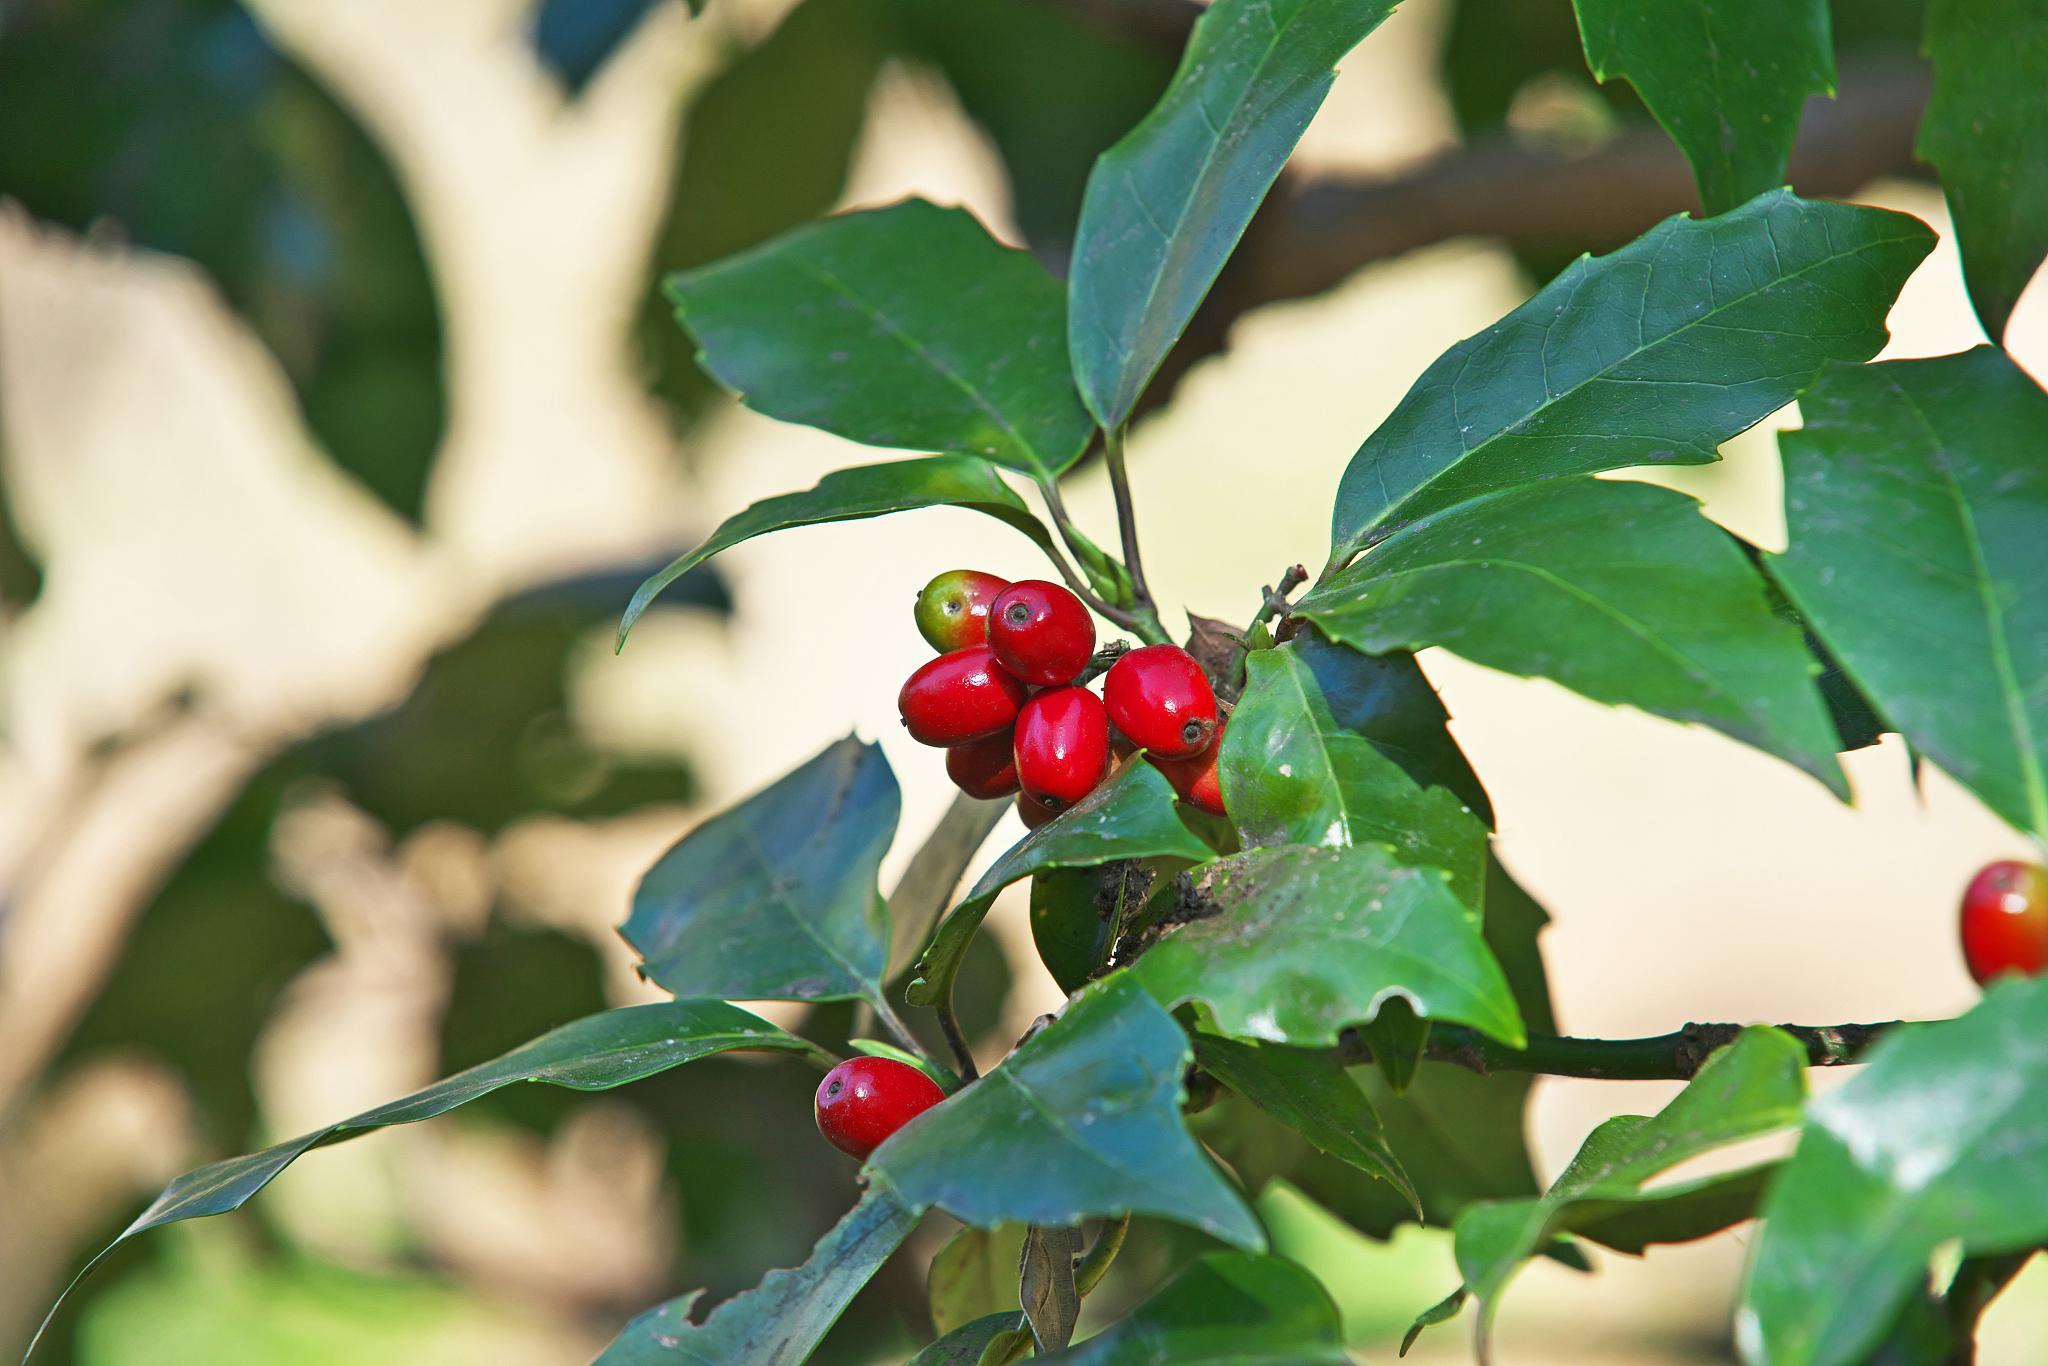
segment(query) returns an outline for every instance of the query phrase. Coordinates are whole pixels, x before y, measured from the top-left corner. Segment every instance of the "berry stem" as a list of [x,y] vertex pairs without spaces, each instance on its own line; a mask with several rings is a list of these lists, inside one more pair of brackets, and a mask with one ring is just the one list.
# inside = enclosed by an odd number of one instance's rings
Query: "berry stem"
[[[1079,573],[1055,547],[1047,547],[1049,555],[1066,585],[1097,614],[1127,630],[1144,635],[1139,615],[1108,602],[1092,590]],[[1038,484],[1041,495],[1062,539],[1077,557],[1082,554],[1076,543],[1076,527],[1066,509],[1056,481],[1042,478]]]
[[[1712,1051],[1732,1041],[1742,1031],[1740,1024],[1689,1024],[1669,1034],[1635,1039],[1596,1039],[1537,1034],[1529,1036],[1527,1048],[1516,1051],[1468,1027],[1439,1023],[1432,1028],[1425,1058],[1459,1065],[1478,1073],[1514,1072],[1613,1080],[1690,1080]],[[1824,1026],[1778,1025],[1805,1045],[1810,1066],[1821,1067],[1855,1064],[1871,1044],[1891,1031],[1914,1022],[1888,1022]],[[1354,1032],[1347,1032],[1335,1051],[1347,1065],[1371,1061],[1371,1052]]]
[[[1148,616],[1153,616],[1154,604],[1142,565],[1134,508],[1125,459],[1126,425],[1104,430],[1104,449],[1117,511],[1120,536],[1126,568],[1131,578],[1136,610]],[[1158,643],[1148,638],[1148,643]]]
[[879,991],[865,1002],[873,1008],[879,1020],[905,1049],[920,1058],[929,1059],[928,1051],[888,1003],[885,994]]
[[950,989],[933,1007],[947,1045],[954,1057],[956,1068],[964,1084],[978,1079],[979,1072],[971,1050],[959,1023]]

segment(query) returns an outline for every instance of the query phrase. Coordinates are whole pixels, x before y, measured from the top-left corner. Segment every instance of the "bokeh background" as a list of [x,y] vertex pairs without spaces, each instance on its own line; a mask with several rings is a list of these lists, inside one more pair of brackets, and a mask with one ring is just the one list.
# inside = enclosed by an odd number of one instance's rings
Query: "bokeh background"
[[[950,799],[937,759],[901,737],[892,698],[922,651],[906,607],[936,569],[1034,573],[1029,545],[964,512],[805,530],[738,548],[671,594],[615,659],[610,633],[632,583],[732,510],[864,457],[843,441],[742,413],[707,384],[654,296],[660,273],[738,250],[823,212],[916,194],[963,205],[1059,270],[1089,162],[1157,96],[1195,7],[1181,0],[0,0],[0,1356],[24,1341],[52,1294],[171,1174],[379,1103],[589,1010],[646,998],[612,929],[639,872],[681,831],[850,730],[882,740],[905,787],[905,846]],[[1694,200],[1684,167],[1626,89],[1591,83],[1565,0],[1412,0],[1360,49],[1163,381],[1131,447],[1152,580],[1173,603],[1235,621],[1287,564],[1319,557],[1332,493],[1348,455],[1438,351],[1506,312],[1579,250],[1607,250]],[[633,1311],[690,1286],[722,1296],[798,1259],[854,1197],[853,1168],[810,1132],[805,1069],[722,1059],[599,1098],[522,1087],[445,1119],[317,1153],[240,1214],[151,1235],[105,1262],[56,1326],[42,1359],[86,1363],[580,1363]],[[1973,998],[1952,942],[1952,903],[1971,869],[2024,846],[1937,771],[1915,776],[1896,741],[1848,757],[1856,804],[1733,742],[1431,654],[1423,658],[1499,808],[1502,855],[1554,917],[1545,941],[1561,1027],[1580,1034],[1658,1033],[1690,1019],[1827,1022],[1952,1014]],[[1515,1283],[1496,1340],[1506,1363],[1732,1362],[1726,1323],[1746,1232],[1575,1273],[1542,1263]],[[1925,89],[1916,3],[1848,0],[1836,9],[1842,97],[1810,106],[1792,177],[1803,191],[1872,201],[1948,225],[1910,140]],[[1295,1189],[1261,1197],[1281,1248],[1324,1274],[1364,1357],[1385,1361],[1411,1315],[1456,1284],[1444,1232],[1407,1230],[1389,1246],[1356,1236]],[[990,1060],[1056,999],[1012,899],[974,965],[971,1021]],[[935,1218],[853,1308],[820,1359],[898,1361],[922,1329],[921,1266],[946,1231]],[[1711,469],[1660,473],[1751,539],[1782,545],[1775,442],[1760,428]],[[1529,1136],[1546,1177],[1608,1113],[1654,1109],[1671,1086],[1546,1080],[1533,1092]],[[1946,242],[1906,287],[1887,355],[1941,354],[1981,341]],[[2037,1263],[1989,1314],[1983,1361],[2035,1363],[2048,1332],[2048,1280]],[[2048,290],[2036,284],[2008,335],[2021,364],[2048,374]],[[1099,538],[1113,523],[1100,471],[1081,472],[1068,501]],[[1125,1261],[1139,1277],[1184,1247],[1142,1226]],[[1462,1325],[1426,1334],[1411,1360],[1465,1360]]]

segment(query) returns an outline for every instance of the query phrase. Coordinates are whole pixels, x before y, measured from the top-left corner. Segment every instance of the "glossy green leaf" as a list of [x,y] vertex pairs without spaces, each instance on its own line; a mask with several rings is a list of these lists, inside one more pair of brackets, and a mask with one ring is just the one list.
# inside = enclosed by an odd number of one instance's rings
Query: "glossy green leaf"
[[1895,1031],[1873,1049],[1847,1084],[1809,1104],[1798,1150],[1770,1191],[1736,1323],[1746,1358],[1779,1366],[1844,1366],[1862,1361],[1908,1298],[1924,1285],[1935,1249],[1954,1241],[1970,1256],[2018,1251],[2048,1240],[2048,979],[2008,979],[1994,985],[1977,1006],[1959,1019]]
[[[1423,1062],[1408,1089],[1396,1095],[1374,1067],[1350,1071],[1378,1113],[1389,1147],[1400,1156],[1430,1225],[1445,1228],[1474,1200],[1532,1197],[1541,1191],[1528,1153],[1523,1116],[1533,1079],[1529,1074],[1502,1072],[1481,1075],[1451,1063]],[[1253,1190],[1280,1175],[1359,1230],[1384,1239],[1415,1217],[1412,1210],[1390,1185],[1359,1180],[1354,1169],[1316,1152],[1286,1151],[1295,1135],[1273,1124],[1246,1132],[1240,1123],[1221,1133],[1212,1128],[1203,1133]],[[1522,1018],[1531,1029],[1556,1032],[1537,939],[1547,917],[1495,862],[1489,869],[1484,938],[1504,968]],[[1203,1119],[1228,1108],[1217,1105]]]
[[847,737],[741,804],[699,825],[662,856],[640,883],[622,934],[642,956],[641,974],[678,995],[743,999],[825,1000],[878,998],[888,945],[887,915],[877,888],[878,868],[895,832],[901,803],[896,781],[879,747]]
[[872,1183],[893,1188],[914,1208],[936,1207],[977,1228],[1012,1223],[1072,1226],[1087,1218],[1137,1212],[1187,1224],[1241,1247],[1264,1248],[1264,1234],[1239,1196],[1187,1134],[1179,1114],[1191,1048],[1177,1024],[1124,973],[1084,988],[1054,1022],[1030,1038],[995,1070],[907,1125],[876,1150],[865,1169]]
[[1099,158],[1088,180],[1073,256],[1070,290],[1069,344],[1083,397],[1104,429],[1125,423],[1145,386],[1186,326],[1334,81],[1334,65],[1392,11],[1395,0],[1220,0],[1197,21],[1176,74],[1161,100],[1138,126]]
[[1792,399],[1828,360],[1866,360],[1886,342],[1885,316],[1905,279],[1933,246],[1933,233],[1912,217],[1860,206],[1806,201],[1780,190],[1703,222],[1675,216],[1609,256],[1581,258],[1501,322],[1453,347],[1432,365],[1353,458],[1340,484],[1333,520],[1333,567],[1410,520],[1512,485],[1640,465],[1706,463],[1716,458],[1716,447]]
[[1370,651],[1441,646],[1481,664],[1515,674],[1548,677],[1599,702],[1630,705],[1675,720],[1701,723],[1795,763],[1846,797],[1831,724],[1814,679],[1819,669],[1795,628],[1772,613],[1762,579],[1730,538],[1701,516],[1691,497],[1650,484],[1578,477],[1510,487],[1409,523],[1296,607],[1335,640]]
[[1933,67],[1933,84],[1915,148],[1920,158],[1937,169],[1951,213],[1969,296],[1988,337],[1999,341],[2016,302],[2048,252],[2048,162],[2042,155],[2048,129],[2048,4],[2041,0],[1929,0],[1923,48]]
[[1014,1309],[1007,1312],[988,1315],[957,1327],[926,1347],[907,1362],[905,1366],[979,1366],[985,1352],[996,1339],[1014,1331],[1019,1321],[1019,1312]]
[[1032,877],[1029,912],[1034,943],[1041,960],[1062,992],[1070,993],[1078,988],[1102,960],[1110,922],[1098,905],[1098,895],[1103,889],[1101,876],[1095,868],[1052,869]]
[[1420,1203],[1400,1162],[1387,1143],[1378,1118],[1366,1096],[1330,1052],[1235,1040],[1200,1032],[1194,1036],[1196,1064],[1263,1111],[1300,1133],[1321,1151],[1394,1185],[1421,1217]]
[[943,1335],[987,1315],[1006,1312],[1013,1324],[1019,1311],[1018,1292],[1019,1257],[1026,1231],[1024,1225],[1010,1224],[987,1229],[968,1227],[960,1230],[935,1254],[926,1275],[927,1301],[935,1330]]
[[1389,1088],[1397,1094],[1405,1091],[1412,1083],[1429,1039],[1430,1022],[1416,1014],[1402,997],[1392,997],[1385,1002],[1374,1019],[1356,1027],[1359,1037],[1371,1054],[1373,1063]]
[[1387,997],[1404,995],[1422,1016],[1465,1023],[1518,1048],[1524,1041],[1523,1026],[1502,970],[1484,943],[1477,918],[1451,889],[1442,870],[1404,867],[1387,849],[1371,845],[1335,850],[1288,846],[1256,850],[1218,861],[1197,882],[1198,911],[1146,951],[1131,968],[1155,997],[1169,1006],[1196,999],[1210,1006],[1219,1033],[1307,1047],[1333,1046],[1344,1028],[1371,1019]]
[[[1375,658],[1305,633],[1286,644],[1248,656],[1246,688],[1224,734],[1219,764],[1225,802],[1245,848],[1294,843],[1332,848],[1368,843],[1387,844],[1409,866],[1442,868],[1451,874],[1453,888],[1476,907],[1481,893],[1487,838],[1486,827],[1467,803],[1445,786],[1422,786],[1395,756],[1406,757],[1399,718],[1382,713],[1379,705],[1389,673],[1398,678],[1416,666],[1399,654],[1391,671]],[[1439,723],[1433,735],[1450,744]]]
[[1076,1347],[1041,1359],[1066,1366],[1346,1366],[1340,1317],[1326,1290],[1306,1269],[1275,1257],[1240,1253],[1212,1253],[1200,1258],[1123,1319]]
[[[240,1208],[306,1152],[381,1128],[431,1119],[519,1082],[534,1082],[584,1092],[609,1090],[718,1053],[741,1050],[797,1052],[822,1056],[814,1045],[724,1001],[680,1000],[609,1010],[571,1022],[492,1061],[473,1067],[403,1098],[258,1152],[213,1163],[176,1178],[93,1262],[136,1235],[184,1220],[226,1213]],[[53,1305],[43,1328],[59,1307]]]
[[1080,802],[1025,837],[991,866],[961,903],[942,920],[916,968],[918,976],[905,994],[912,1004],[929,1004],[947,997],[967,949],[998,893],[1012,882],[1048,869],[1096,866],[1114,859],[1166,856],[1199,863],[1211,856],[1208,847],[1189,830],[1177,811],[1170,783],[1148,764],[1127,765]]
[[1790,548],[1770,562],[1775,577],[1854,680],[1896,730],[2012,825],[2048,838],[2048,600],[2040,589],[2048,579],[2048,395],[1995,348],[1981,347],[1957,356],[1830,369],[1802,403],[1805,427],[1782,435]]
[[798,1268],[771,1271],[759,1285],[717,1305],[702,1323],[691,1322],[690,1311],[702,1292],[690,1292],[633,1319],[596,1360],[593,1366],[798,1366],[810,1360],[813,1351],[857,1293],[912,1232],[919,1216],[884,1187],[871,1188],[854,1208],[818,1242],[810,1258]]
[[685,328],[697,339],[703,367],[753,409],[872,445],[978,455],[1036,477],[1051,477],[1077,461],[1093,434],[1065,361],[1062,290],[1035,260],[997,243],[970,213],[911,199],[885,208],[841,215],[796,230],[747,253],[671,277],[666,287]]
[[1826,0],[1684,0],[1650,7],[1625,0],[1573,0],[1588,66],[1599,81],[1626,78],[1683,152],[1693,170],[1706,211],[1717,214],[1782,184],[1806,97],[1834,94],[1832,37]]
[[[1457,1262],[1468,1288],[1481,1302],[1482,1336],[1510,1275],[1559,1236],[1634,1207],[1679,1202],[1695,1215],[1697,1188],[1713,1190],[1728,1183],[1725,1176],[1646,1189],[1646,1182],[1688,1159],[1796,1124],[1805,1094],[1806,1053],[1802,1044],[1779,1030],[1752,1027],[1709,1058],[1686,1088],[1655,1116],[1618,1116],[1597,1128],[1549,1190],[1540,1199],[1476,1204],[1460,1214],[1455,1225]],[[1674,1230],[1695,1237],[1724,1225],[1674,1226]],[[1638,1237],[1655,1231],[1638,1225]],[[1747,1193],[1753,1202],[1757,1190],[1752,1182]]]
[[978,456],[940,455],[843,469],[828,474],[809,490],[767,498],[726,519],[705,541],[644,581],[635,591],[620,624],[618,640],[621,647],[635,623],[663,590],[691,569],[732,546],[762,534],[803,526],[873,517],[945,505],[979,511],[1007,523],[1050,550],[1050,533],[987,461]]

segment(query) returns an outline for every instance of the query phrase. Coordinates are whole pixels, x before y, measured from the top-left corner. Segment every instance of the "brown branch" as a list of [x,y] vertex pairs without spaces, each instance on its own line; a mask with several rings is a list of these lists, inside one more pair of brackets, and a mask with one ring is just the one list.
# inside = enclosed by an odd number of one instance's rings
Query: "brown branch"
[[[1638,1039],[1597,1039],[1531,1034],[1524,1049],[1514,1050],[1468,1027],[1444,1024],[1433,1025],[1424,1056],[1429,1060],[1452,1063],[1479,1073],[1514,1072],[1613,1080],[1687,1080],[1694,1076],[1711,1053],[1733,1041],[1745,1026],[1724,1023],[1690,1024],[1669,1034]],[[1854,1064],[1877,1039],[1906,1022],[1822,1026],[1778,1025],[1805,1045],[1810,1066],[1821,1067]],[[1371,1052],[1353,1030],[1344,1033],[1336,1051],[1346,1063],[1370,1062]]]

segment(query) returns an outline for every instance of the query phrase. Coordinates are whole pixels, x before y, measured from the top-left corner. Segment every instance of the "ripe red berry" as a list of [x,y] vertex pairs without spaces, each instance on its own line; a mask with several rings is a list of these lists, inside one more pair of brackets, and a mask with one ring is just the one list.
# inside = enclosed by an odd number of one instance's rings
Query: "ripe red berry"
[[2026,862],[2008,860],[1989,863],[1972,880],[1964,893],[1960,914],[1961,943],[1970,975],[1982,986],[2003,973],[2040,974],[2048,965],[2048,869]]
[[893,1059],[859,1056],[840,1063],[827,1074],[815,1094],[815,1120],[822,1135],[837,1148],[862,1162],[880,1145],[911,1119],[945,1099],[942,1089],[919,1069]]
[[1107,771],[1109,752],[1108,721],[1102,702],[1084,687],[1068,686],[1048,689],[1033,696],[1019,713],[1015,734],[1016,775],[1027,798],[1051,812],[1063,810],[1093,791]]
[[988,614],[994,600],[1009,586],[1009,581],[981,571],[958,569],[941,573],[927,583],[916,599],[915,622],[922,637],[937,650],[945,652],[985,643]]
[[1218,766],[1223,733],[1228,722],[1218,726],[1211,744],[1201,754],[1181,759],[1163,759],[1148,752],[1147,759],[1166,776],[1180,798],[1201,810],[1220,817],[1226,814],[1221,793]]
[[1049,686],[1069,683],[1086,667],[1094,651],[1095,631],[1092,619],[1079,598],[1059,584],[1038,580],[1023,580],[1010,585],[991,604],[987,634],[988,644],[1003,667],[1028,683]]
[[913,740],[933,746],[949,746],[1003,732],[1013,723],[1029,692],[1023,683],[995,663],[988,645],[966,647],[937,657],[915,670],[899,693],[899,712]]
[[1217,705],[1212,686],[1199,664],[1184,650],[1172,644],[1155,644],[1130,651],[1113,663],[1104,680],[1104,699],[1111,723],[1134,743],[1160,758],[1177,759],[1195,757],[1207,749],[1216,729]]
[[999,798],[1019,791],[1019,782],[1015,763],[1012,731],[1006,730],[984,738],[949,747],[947,751],[946,770],[949,777],[967,795],[982,799]]

